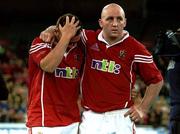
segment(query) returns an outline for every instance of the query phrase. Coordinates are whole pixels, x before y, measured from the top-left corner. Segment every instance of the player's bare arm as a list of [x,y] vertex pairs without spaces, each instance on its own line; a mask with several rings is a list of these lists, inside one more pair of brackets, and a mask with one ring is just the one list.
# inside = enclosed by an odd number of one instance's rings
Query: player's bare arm
[[131,107],[129,111],[123,116],[127,117],[129,114],[129,116],[131,120],[136,122],[142,120],[147,113],[151,105],[151,104],[155,99],[159,93],[163,85],[163,81],[161,81],[155,84],[149,84],[151,85],[147,86],[146,91],[143,98],[142,99],[142,100],[139,105],[135,105]]
[[56,35],[60,37],[56,37],[60,39],[59,40],[56,45],[47,56],[43,58],[40,62],[40,66],[44,71],[52,73],[55,69],[60,63],[63,57],[65,52],[72,37],[74,37],[77,31],[80,27],[78,25],[79,21],[75,22],[75,17],[72,18],[70,22],[68,15],[66,18],[66,22],[64,26],[59,25],[59,34]]

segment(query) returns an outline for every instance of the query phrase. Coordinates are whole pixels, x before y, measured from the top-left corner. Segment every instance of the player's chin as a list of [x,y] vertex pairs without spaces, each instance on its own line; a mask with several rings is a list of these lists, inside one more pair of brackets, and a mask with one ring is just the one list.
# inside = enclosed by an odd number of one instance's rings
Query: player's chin
[[120,34],[112,33],[111,36],[111,38],[117,38],[121,35]]
[[120,34],[118,31],[111,31],[111,36],[117,37],[121,35]]

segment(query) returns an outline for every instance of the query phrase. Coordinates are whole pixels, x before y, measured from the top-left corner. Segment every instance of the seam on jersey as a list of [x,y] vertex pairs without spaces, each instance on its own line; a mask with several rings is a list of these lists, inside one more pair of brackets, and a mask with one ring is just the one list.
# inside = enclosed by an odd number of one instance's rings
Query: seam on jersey
[[132,70],[134,62],[133,60],[131,64],[130,75],[130,96],[129,100],[131,100],[131,96],[132,88]]
[[83,89],[82,88],[82,80],[83,82],[85,71],[86,61],[85,59],[84,68],[83,66],[83,71],[80,81],[80,94],[82,95],[83,90],[82,92]]
[[43,101],[44,87],[44,82],[45,72],[43,71],[42,79],[41,84],[41,102],[42,116],[42,126],[44,126],[44,108]]

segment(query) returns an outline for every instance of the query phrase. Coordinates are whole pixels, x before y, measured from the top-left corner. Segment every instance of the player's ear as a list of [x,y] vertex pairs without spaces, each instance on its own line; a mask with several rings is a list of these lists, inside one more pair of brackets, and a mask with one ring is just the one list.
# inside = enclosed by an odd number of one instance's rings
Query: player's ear
[[126,27],[127,22],[127,18],[124,18],[124,27]]
[[99,22],[99,26],[102,28],[103,27],[102,20],[100,19],[97,21]]

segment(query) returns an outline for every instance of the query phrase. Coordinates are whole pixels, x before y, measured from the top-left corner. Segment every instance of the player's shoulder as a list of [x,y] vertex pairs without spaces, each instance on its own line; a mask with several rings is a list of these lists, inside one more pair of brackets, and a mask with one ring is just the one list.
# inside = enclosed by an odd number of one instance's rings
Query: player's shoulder
[[150,51],[146,48],[145,44],[142,43],[136,39],[132,36],[129,36],[126,41],[126,45],[127,44],[130,49],[131,47],[131,51],[133,55],[142,55],[151,56],[151,55]]
[[82,32],[84,36],[89,37],[95,36],[96,37],[99,33],[98,29],[96,32],[95,30],[83,29]]
[[36,37],[32,42],[31,46],[30,47],[29,52],[30,54],[36,52],[40,51],[38,50],[46,49],[50,49],[51,48],[51,44],[43,42],[39,37]]
[[86,42],[90,42],[90,43],[98,41],[97,40],[98,35],[100,32],[100,30],[94,31],[96,30],[89,30],[85,29],[87,30],[84,29],[82,33],[83,33],[82,36],[83,38],[82,39]]
[[137,40],[137,39],[130,35],[130,37],[129,35],[127,42],[128,40],[129,44],[132,44],[134,49],[146,49],[146,46],[141,42]]
[[34,38],[34,40],[32,42],[32,46],[36,45],[43,42],[39,37],[38,37]]

